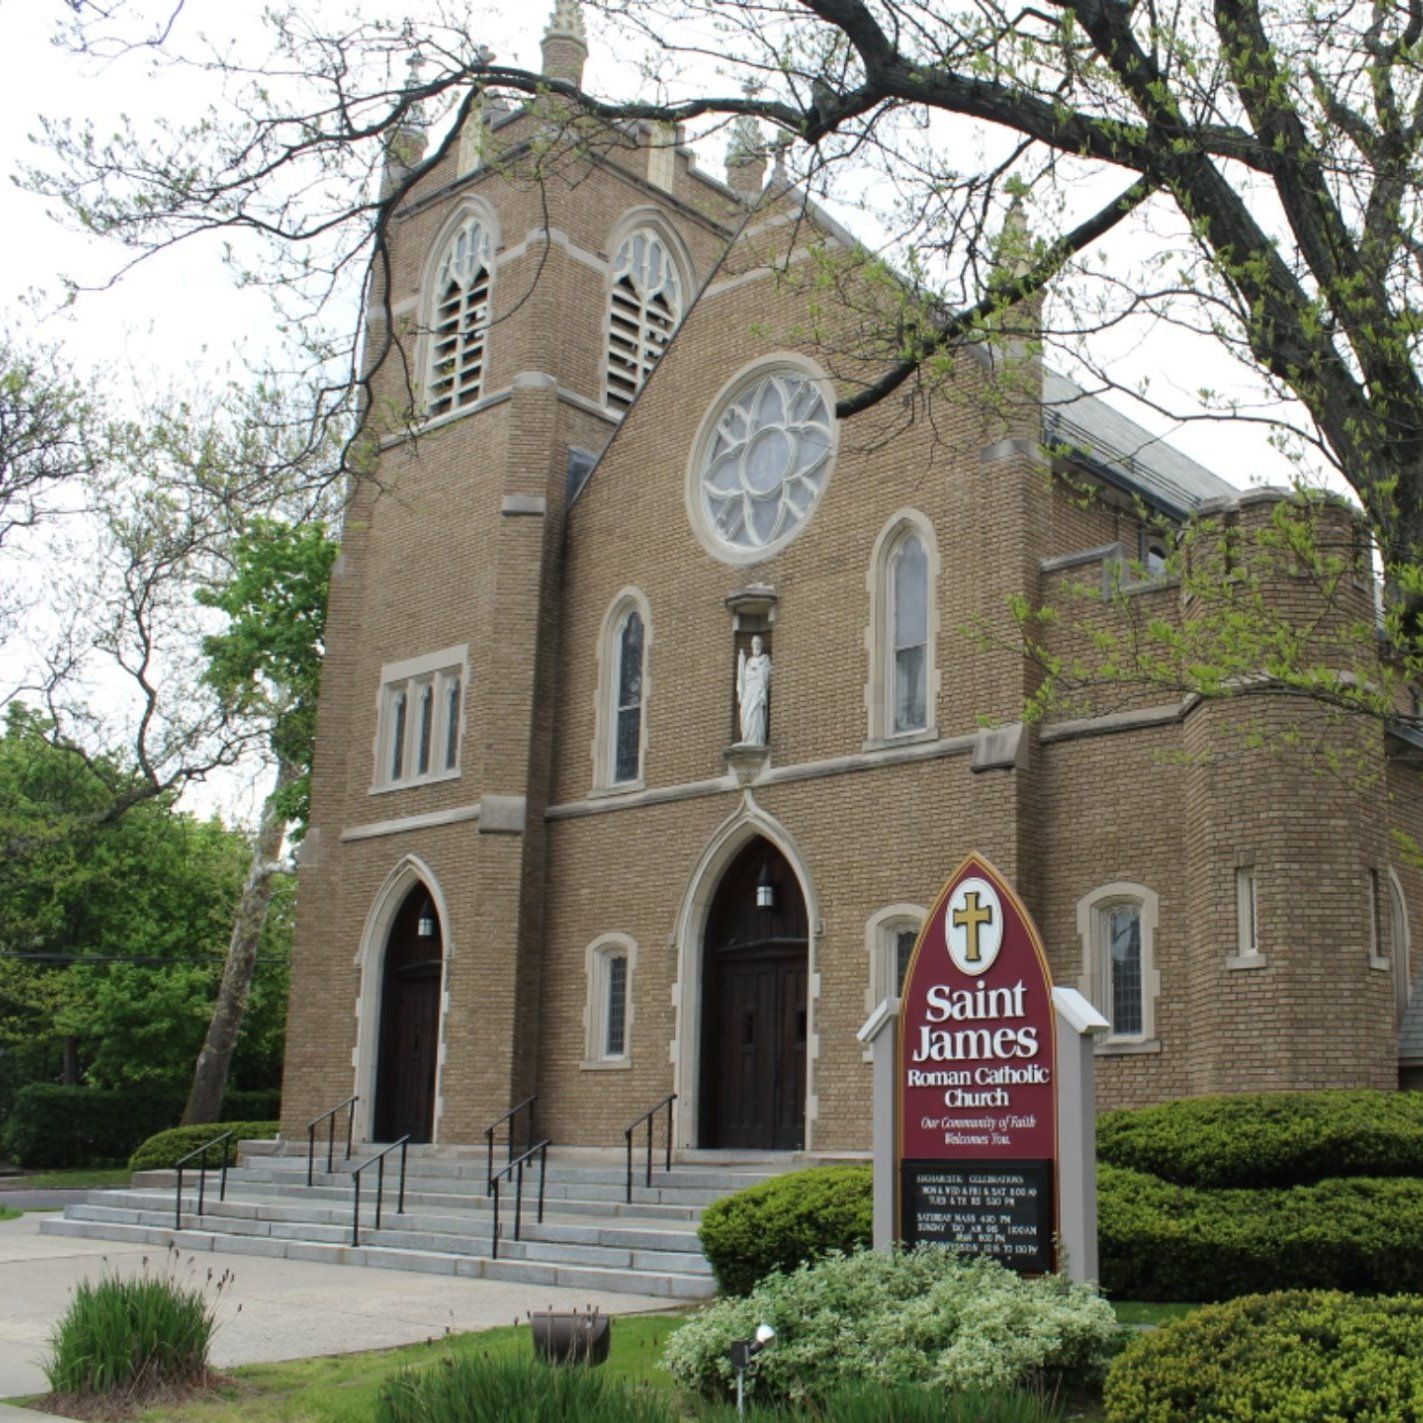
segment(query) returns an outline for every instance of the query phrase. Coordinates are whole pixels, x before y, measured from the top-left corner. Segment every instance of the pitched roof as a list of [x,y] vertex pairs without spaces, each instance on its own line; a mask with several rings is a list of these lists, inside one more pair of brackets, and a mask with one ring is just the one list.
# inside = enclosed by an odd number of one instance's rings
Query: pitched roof
[[1208,499],[1236,497],[1240,490],[1184,454],[1060,373],[1044,368],[1044,443],[1067,448],[1098,474],[1178,516],[1187,515]]

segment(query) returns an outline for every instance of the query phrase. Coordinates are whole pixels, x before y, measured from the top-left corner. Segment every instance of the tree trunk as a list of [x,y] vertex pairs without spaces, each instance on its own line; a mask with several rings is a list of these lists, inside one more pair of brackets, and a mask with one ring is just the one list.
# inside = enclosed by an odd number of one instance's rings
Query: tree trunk
[[219,989],[205,1041],[197,1059],[191,1091],[181,1119],[184,1125],[218,1122],[232,1057],[244,1015],[255,970],[258,945],[271,899],[286,823],[276,810],[278,795],[300,774],[297,767],[279,759],[275,786],[264,804],[247,875],[235,917]]
[[63,1060],[61,1082],[65,1085],[74,1086],[79,1084],[80,1078],[78,1059],[78,1036],[70,1034],[65,1036],[63,1042]]

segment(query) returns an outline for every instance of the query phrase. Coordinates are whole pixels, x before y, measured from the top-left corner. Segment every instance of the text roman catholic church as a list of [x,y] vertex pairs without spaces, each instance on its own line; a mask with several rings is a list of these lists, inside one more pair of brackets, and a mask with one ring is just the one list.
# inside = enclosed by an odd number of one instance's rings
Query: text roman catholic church
[[[632,127],[556,171],[541,190],[516,175],[546,120],[490,104],[395,214],[389,299],[424,420],[417,440],[392,418],[378,476],[355,492],[331,592],[310,833],[304,850],[284,1093],[286,1132],[356,1092],[358,1137],[473,1142],[504,1109],[537,1092],[538,1132],[561,1144],[618,1144],[629,1121],[673,1091],[678,1146],[840,1151],[869,1147],[870,1068],[855,1031],[888,992],[945,873],[975,848],[1015,882],[1041,928],[1056,981],[1080,987],[1112,1021],[1097,1066],[1105,1106],[1220,1090],[1395,1084],[1423,1039],[1408,1010],[1410,917],[1423,909],[1423,874],[1392,861],[1386,821],[1356,789],[1264,753],[1211,756],[1237,717],[1230,704],[1173,702],[1024,727],[1021,708],[1033,677],[1022,657],[980,650],[961,629],[1003,625],[1011,598],[1041,605],[1125,559],[1150,558],[1134,508],[1182,519],[1209,502],[1226,522],[1268,520],[1273,493],[1239,491],[1030,361],[1043,398],[1002,409],[965,397],[883,439],[836,423],[832,375],[796,342],[807,324],[803,293],[771,271],[815,242],[849,240],[766,176],[753,134],[736,134],[726,185],[700,171],[667,131]],[[588,51],[577,3],[560,0],[543,43],[546,72],[577,78]],[[1418,774],[1379,735],[1377,752],[1403,814],[1423,820]],[[1045,424],[1085,452],[1072,470],[1096,495],[1060,491],[1044,448]],[[1149,576],[1133,592],[1163,618],[1180,617],[1180,588]],[[401,360],[380,368],[373,410],[406,405]],[[966,353],[955,385],[986,382],[989,362]],[[386,334],[373,302],[370,346]]]

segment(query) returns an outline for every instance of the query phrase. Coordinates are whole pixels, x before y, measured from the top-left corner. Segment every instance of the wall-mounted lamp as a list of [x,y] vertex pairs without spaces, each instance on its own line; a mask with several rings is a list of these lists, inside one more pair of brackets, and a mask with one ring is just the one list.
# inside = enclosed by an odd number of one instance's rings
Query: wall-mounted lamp
[[417,931],[420,938],[431,938],[435,936],[436,926],[432,905],[428,899],[420,914],[417,924]]
[[771,909],[775,907],[775,885],[770,875],[768,863],[763,862],[755,884],[756,907],[763,909]]

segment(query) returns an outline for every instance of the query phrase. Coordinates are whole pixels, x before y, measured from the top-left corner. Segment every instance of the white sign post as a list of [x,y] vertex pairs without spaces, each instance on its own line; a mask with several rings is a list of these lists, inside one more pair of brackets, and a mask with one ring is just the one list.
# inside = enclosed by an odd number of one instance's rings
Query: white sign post
[[[1066,1274],[1076,1282],[1096,1281],[1098,1270],[1095,1128],[1094,1039],[1110,1030],[1107,1021],[1077,990],[1059,987],[1051,989],[1056,1021],[1058,1228]],[[896,1155],[895,1151],[897,1038],[900,999],[887,998],[874,1010],[856,1036],[872,1050],[873,1248],[890,1250],[896,1243]]]

